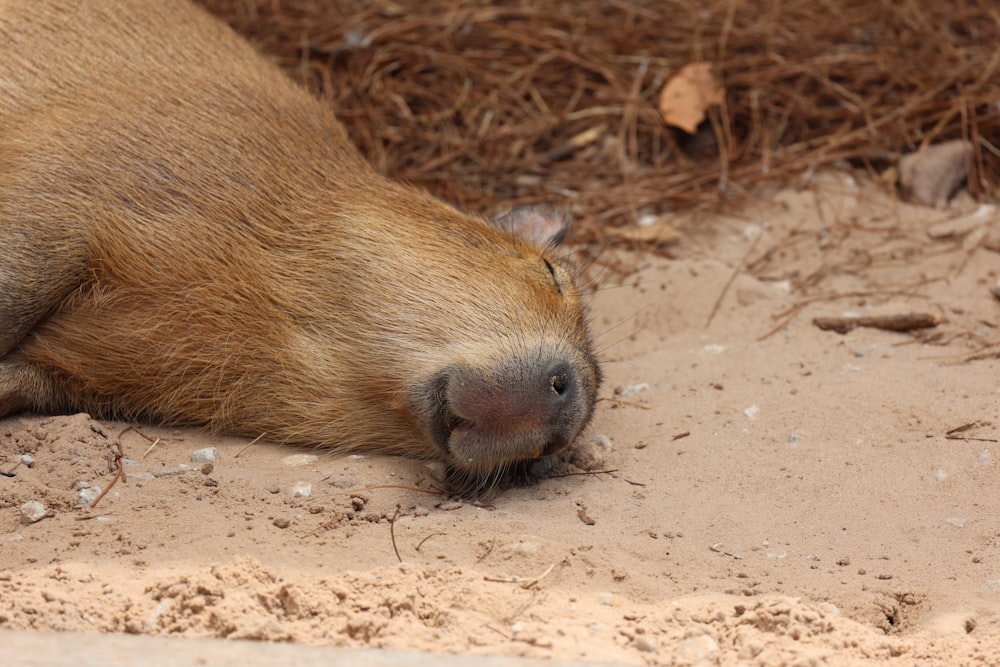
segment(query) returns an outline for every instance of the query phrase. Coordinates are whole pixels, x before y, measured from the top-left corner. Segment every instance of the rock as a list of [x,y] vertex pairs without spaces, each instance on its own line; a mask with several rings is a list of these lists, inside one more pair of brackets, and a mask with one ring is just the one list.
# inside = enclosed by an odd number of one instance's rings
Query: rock
[[191,462],[196,464],[213,463],[217,460],[218,453],[218,449],[213,447],[208,448],[204,448],[194,451],[191,455]]
[[303,481],[297,481],[292,487],[292,497],[294,498],[307,497],[311,495],[312,487],[310,483]]
[[100,494],[102,490],[101,487],[93,486],[82,486],[78,491],[78,504],[89,504],[95,500]]
[[595,435],[582,444],[576,446],[571,453],[569,461],[572,465],[582,470],[589,471],[595,470],[601,468],[604,464],[606,454],[611,452],[613,448],[611,441],[607,436],[601,435]]
[[654,653],[658,652],[658,647],[654,642],[644,635],[637,635],[632,642],[632,646],[636,649],[642,652]]
[[45,507],[41,502],[35,501],[29,501],[20,506],[20,520],[23,525],[29,525],[39,521],[47,516],[47,512]]
[[185,464],[180,464],[170,468],[166,468],[150,471],[154,478],[159,478],[180,475],[196,469],[193,466]]
[[34,463],[34,459],[31,455],[27,454],[20,454],[18,457],[19,462],[29,468],[33,467]]
[[898,166],[899,184],[902,191],[909,199],[921,205],[942,208],[946,205],[950,197],[967,176],[967,162],[975,149],[968,140],[953,140],[930,146],[923,150],[908,154],[900,158]]

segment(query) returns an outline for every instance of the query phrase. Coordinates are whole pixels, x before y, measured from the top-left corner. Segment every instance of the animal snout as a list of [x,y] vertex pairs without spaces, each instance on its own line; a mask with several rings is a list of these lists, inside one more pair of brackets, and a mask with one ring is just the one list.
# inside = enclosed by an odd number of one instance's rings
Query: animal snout
[[545,457],[559,452],[568,446],[589,420],[596,394],[598,378],[596,368],[569,355],[557,358],[539,357],[504,361],[488,367],[457,365],[446,368],[436,376],[433,390],[427,393],[432,401],[430,431],[434,440],[447,454],[452,463],[467,470],[485,468],[508,462]]

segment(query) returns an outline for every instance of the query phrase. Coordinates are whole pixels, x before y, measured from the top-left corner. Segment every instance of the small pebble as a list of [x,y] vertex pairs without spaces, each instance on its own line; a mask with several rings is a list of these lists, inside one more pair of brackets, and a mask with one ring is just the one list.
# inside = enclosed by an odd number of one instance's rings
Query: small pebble
[[272,523],[276,527],[280,529],[284,529],[288,528],[290,524],[290,520],[286,518],[280,517],[274,519]]
[[650,385],[647,383],[639,383],[619,388],[616,388],[615,395],[621,398],[623,398],[636,395],[649,389]]
[[33,467],[34,463],[34,459],[31,455],[27,454],[20,454],[18,457],[19,462],[29,468]]
[[30,525],[46,517],[46,508],[41,502],[35,501],[29,501],[20,506],[20,520],[23,525]]
[[312,486],[310,483],[303,481],[297,481],[292,487],[292,498],[307,497],[311,496]]
[[453,511],[462,508],[464,505],[464,503],[457,501],[446,501],[439,504],[438,508],[445,511]]
[[153,477],[159,478],[183,474],[194,470],[194,467],[186,464],[180,464],[170,468],[165,468],[157,470],[151,471]]
[[642,652],[654,653],[658,652],[658,646],[647,637],[643,635],[637,635],[632,642],[632,646],[636,649]]
[[94,501],[100,494],[102,490],[100,487],[94,486],[84,486],[78,490],[78,504],[88,504]]
[[595,435],[583,443],[577,446],[572,450],[569,461],[574,466],[585,471],[591,471],[600,468],[604,465],[605,458],[605,454],[611,451],[613,447],[611,441],[607,436],[601,435]]
[[203,463],[214,463],[217,459],[218,453],[218,449],[213,447],[208,448],[204,448],[194,451],[191,455],[191,459],[192,463],[200,464]]
[[283,465],[292,466],[300,466],[313,464],[318,460],[318,456],[310,454],[297,454],[293,455],[287,456],[280,460]]
[[946,519],[946,522],[951,525],[956,527],[961,528],[965,527],[965,520],[953,517]]

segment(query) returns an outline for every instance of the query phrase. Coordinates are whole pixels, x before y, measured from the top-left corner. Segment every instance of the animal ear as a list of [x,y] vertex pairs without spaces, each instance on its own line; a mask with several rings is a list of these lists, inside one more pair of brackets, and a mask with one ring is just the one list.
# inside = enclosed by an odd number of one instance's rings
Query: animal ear
[[560,244],[565,239],[570,227],[570,218],[567,213],[547,206],[529,206],[516,208],[493,219],[492,224],[522,240],[543,248]]

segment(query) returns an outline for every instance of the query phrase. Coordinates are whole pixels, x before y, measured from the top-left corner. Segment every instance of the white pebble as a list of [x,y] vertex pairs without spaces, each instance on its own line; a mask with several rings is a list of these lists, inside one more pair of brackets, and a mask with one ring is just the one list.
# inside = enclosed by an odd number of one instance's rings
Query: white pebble
[[218,449],[213,447],[208,448],[204,448],[194,451],[191,455],[191,459],[192,463],[200,464],[207,463],[213,463],[216,461],[218,454]]
[[94,486],[84,486],[78,490],[78,504],[88,504],[94,501],[100,494],[102,490],[100,487]]
[[46,508],[41,502],[35,501],[27,501],[20,508],[20,520],[23,525],[30,525],[46,517]]
[[754,420],[756,419],[759,412],[759,407],[755,404],[754,404],[744,410],[744,413],[749,419]]
[[942,481],[948,477],[947,473],[942,469],[938,469],[934,474],[935,480]]
[[951,518],[946,519],[946,523],[956,527],[961,528],[965,527],[965,520],[957,518]]
[[34,460],[32,456],[28,454],[20,454],[17,459],[24,465],[30,468],[34,466]]
[[977,458],[976,466],[987,465],[990,461],[991,456],[989,450],[984,450]]
[[650,388],[649,383],[640,383],[629,385],[623,388],[618,392],[618,396],[622,398],[635,395],[647,390]]
[[318,460],[318,456],[310,454],[297,454],[293,455],[287,456],[281,460],[282,465],[293,466],[300,466],[313,464]]
[[310,483],[303,481],[297,481],[292,487],[292,498],[307,497],[311,495],[312,487]]

